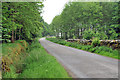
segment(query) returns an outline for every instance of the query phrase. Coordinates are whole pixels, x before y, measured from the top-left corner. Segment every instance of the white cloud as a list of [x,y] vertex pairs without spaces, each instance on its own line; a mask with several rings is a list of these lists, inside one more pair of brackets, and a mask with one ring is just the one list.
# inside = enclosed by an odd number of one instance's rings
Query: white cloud
[[44,6],[43,10],[44,12],[42,14],[44,21],[48,23],[49,25],[51,23],[53,18],[57,15],[61,13],[61,12],[64,7],[64,5],[70,0],[47,0],[43,2]]

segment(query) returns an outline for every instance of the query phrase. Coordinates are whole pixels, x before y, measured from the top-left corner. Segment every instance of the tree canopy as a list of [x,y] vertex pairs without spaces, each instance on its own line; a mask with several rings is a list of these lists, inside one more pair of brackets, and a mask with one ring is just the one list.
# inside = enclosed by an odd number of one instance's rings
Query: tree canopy
[[66,4],[65,7],[60,15],[55,16],[55,17],[50,25],[51,30],[53,31],[55,36],[66,39],[71,38],[77,38],[92,39],[94,37],[98,37],[100,39],[119,39],[120,37],[120,28],[118,22],[119,15],[118,14],[119,8],[118,8],[120,5],[119,6],[118,2],[70,2]]
[[14,42],[14,40],[23,39],[29,41],[34,40],[32,39],[36,37],[40,36],[39,37],[43,36],[44,28],[47,26],[43,24],[45,23],[40,14],[42,13],[43,3],[41,2],[3,2],[2,5],[2,34],[3,32],[2,37],[4,42]]

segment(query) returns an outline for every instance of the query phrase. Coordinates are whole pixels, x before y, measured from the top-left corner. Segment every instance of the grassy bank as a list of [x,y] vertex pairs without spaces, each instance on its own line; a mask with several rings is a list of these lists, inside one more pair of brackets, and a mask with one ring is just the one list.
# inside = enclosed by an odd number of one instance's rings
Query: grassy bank
[[85,45],[79,44],[76,42],[68,42],[62,39],[50,38],[46,38],[46,39],[55,43],[57,43],[63,45],[68,46],[79,49],[87,51],[94,53],[96,53],[100,55],[111,57],[116,59],[120,59],[119,52],[118,50],[113,50],[113,49],[106,46],[97,46],[95,47],[91,45]]
[[26,41],[22,40],[19,40],[14,43],[3,43],[2,46],[2,69],[3,73],[2,71],[3,75],[1,76],[5,77],[9,76],[7,77],[13,77],[13,78],[17,76],[16,73],[17,72],[22,70],[22,68],[21,64],[26,56],[26,50],[28,47],[28,43]]
[[[43,47],[42,47],[38,41],[39,40],[34,40],[36,41],[33,41],[31,45],[30,45],[25,49],[27,49],[24,53],[20,55],[18,55],[22,58],[16,62],[18,63],[14,63],[16,66],[13,65],[13,63],[9,65],[10,70],[8,71],[4,71],[3,74],[3,78],[69,78],[68,74],[67,73],[64,68],[60,65],[54,57],[47,53]],[[14,48],[16,47],[11,45],[13,44],[11,43],[8,44],[12,46],[9,46],[10,49],[10,47]],[[7,54],[7,53],[8,52],[4,53]],[[4,46],[6,45],[2,45]],[[5,48],[7,47],[3,47]],[[9,53],[9,50],[8,51]]]

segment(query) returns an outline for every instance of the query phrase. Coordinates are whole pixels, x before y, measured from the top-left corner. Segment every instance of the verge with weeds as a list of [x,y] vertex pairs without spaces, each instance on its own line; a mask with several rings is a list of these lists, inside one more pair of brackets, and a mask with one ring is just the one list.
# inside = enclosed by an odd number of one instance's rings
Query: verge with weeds
[[[4,70],[3,73],[3,78],[71,78],[68,75],[68,74],[62,66],[58,63],[56,59],[45,51],[45,50],[38,41],[37,39],[33,41],[31,45],[29,45],[26,51],[27,52],[23,52],[25,53],[18,56],[22,58],[16,62],[18,63],[15,63],[14,61],[14,65],[12,64],[11,63],[9,67],[10,69],[10,70],[6,72]],[[16,47],[12,46],[12,43],[9,43],[13,49],[14,48]]]
[[114,51],[112,48],[105,46],[99,46],[87,45],[83,45],[76,42],[68,42],[62,39],[52,38],[46,38],[46,39],[55,43],[56,43],[67,46],[79,49],[87,51],[94,53],[98,53],[97,54],[109,57],[117,59],[120,59],[119,53],[120,54],[118,50],[115,49]]

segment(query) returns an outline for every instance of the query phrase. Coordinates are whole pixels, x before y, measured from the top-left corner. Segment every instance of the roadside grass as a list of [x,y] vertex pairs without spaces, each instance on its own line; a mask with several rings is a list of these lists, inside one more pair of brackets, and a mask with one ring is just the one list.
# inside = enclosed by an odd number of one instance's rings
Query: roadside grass
[[21,53],[22,49],[24,52],[26,47],[27,47],[28,43],[24,40],[17,40],[19,41],[15,41],[15,43],[3,43],[2,46],[2,55],[5,56],[3,55],[14,54],[16,52]]
[[41,44],[37,42],[39,41],[34,41],[31,45],[29,51],[30,51],[28,55],[24,61],[26,64],[26,65],[23,71],[19,76],[21,79],[21,77],[24,78],[69,78],[68,74],[67,73],[63,67],[59,64],[55,58],[46,52],[44,48],[40,45]]
[[18,75],[17,72],[19,69],[21,72],[22,68],[22,63],[25,57],[26,57],[26,53],[25,53],[28,46],[28,43],[24,40],[17,40],[19,41],[15,41],[15,43],[3,43],[2,46],[2,77],[5,78],[17,78]]
[[67,46],[79,49],[87,51],[101,55],[113,58],[118,59],[120,59],[120,55],[119,57],[120,53],[118,50],[115,49],[114,51],[112,48],[105,46],[98,46],[94,47],[91,45],[85,45],[79,44],[76,42],[68,42],[62,39],[52,38],[46,38],[46,39],[55,43],[56,43]]
[[[55,58],[55,57],[52,56],[45,51],[45,50],[38,41],[36,38],[35,42],[34,40],[31,45],[29,45],[25,53],[25,56],[24,54],[19,57],[21,57],[21,61],[20,59],[17,63],[13,63],[17,65],[15,67],[12,63],[10,66],[10,71],[8,72],[3,72],[3,78],[70,78],[68,74],[62,65],[60,64],[59,63]],[[12,43],[11,44],[12,46]],[[20,64],[17,64],[18,63]]]

